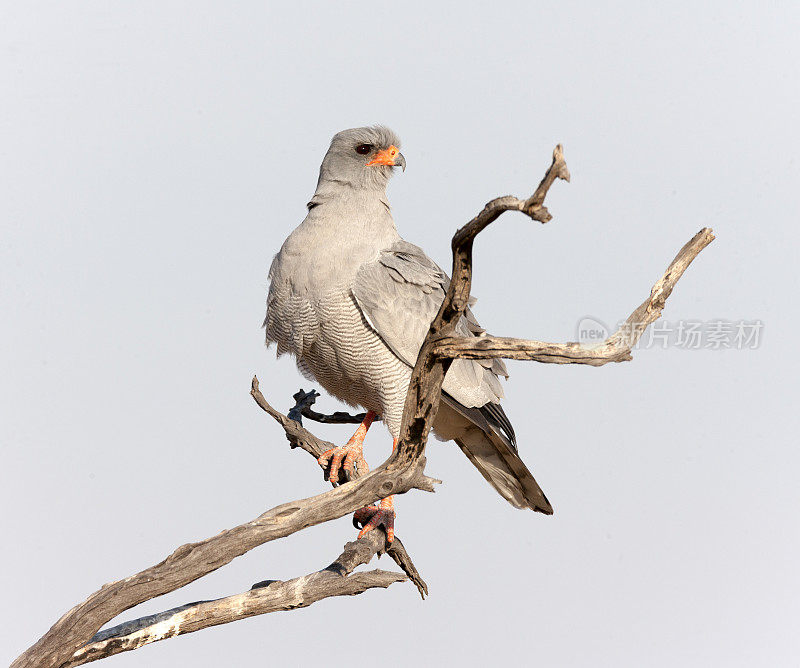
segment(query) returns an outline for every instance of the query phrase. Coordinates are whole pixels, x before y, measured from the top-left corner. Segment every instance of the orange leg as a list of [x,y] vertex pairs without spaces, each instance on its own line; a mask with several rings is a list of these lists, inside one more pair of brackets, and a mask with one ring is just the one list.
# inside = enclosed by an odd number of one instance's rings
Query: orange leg
[[[366,506],[356,511],[353,518],[353,524],[357,529],[361,524],[361,530],[357,538],[361,538],[368,532],[379,526],[383,526],[385,530],[387,538],[387,543],[391,543],[394,538],[394,530],[395,512],[393,503],[394,495],[392,495],[381,500],[378,506]],[[396,448],[397,440],[393,440],[393,450]]]
[[345,446],[332,448],[325,452],[318,458],[318,462],[325,472],[325,479],[331,481],[335,486],[355,477],[356,466],[360,475],[367,473],[369,468],[363,456],[363,443],[368,430],[377,415],[374,411],[368,411],[364,419],[348,442]]

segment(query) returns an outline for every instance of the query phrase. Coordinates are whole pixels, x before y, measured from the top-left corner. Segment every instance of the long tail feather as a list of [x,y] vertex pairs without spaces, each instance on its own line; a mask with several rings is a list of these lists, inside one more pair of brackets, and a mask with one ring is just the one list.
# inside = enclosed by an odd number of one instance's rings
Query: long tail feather
[[472,408],[465,407],[444,393],[434,429],[439,437],[454,440],[487,481],[516,508],[526,508],[546,514],[553,514],[553,508],[534,478],[517,453],[510,423],[499,405],[494,404],[490,407]]

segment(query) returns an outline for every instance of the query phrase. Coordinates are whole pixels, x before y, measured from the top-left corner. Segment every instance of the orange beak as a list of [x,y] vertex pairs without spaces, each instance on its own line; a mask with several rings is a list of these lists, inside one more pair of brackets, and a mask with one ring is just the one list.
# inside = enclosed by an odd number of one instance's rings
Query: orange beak
[[405,161],[397,146],[391,145],[386,149],[379,151],[371,161],[366,163],[366,166],[378,165],[399,166],[405,167]]

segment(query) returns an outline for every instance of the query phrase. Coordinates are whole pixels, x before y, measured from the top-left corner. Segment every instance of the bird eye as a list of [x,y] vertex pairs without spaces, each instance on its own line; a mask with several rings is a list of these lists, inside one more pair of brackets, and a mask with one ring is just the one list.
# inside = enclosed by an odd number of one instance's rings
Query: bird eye
[[361,144],[361,145],[356,146],[355,151],[360,154],[363,155],[369,154],[372,149],[372,145],[368,144]]

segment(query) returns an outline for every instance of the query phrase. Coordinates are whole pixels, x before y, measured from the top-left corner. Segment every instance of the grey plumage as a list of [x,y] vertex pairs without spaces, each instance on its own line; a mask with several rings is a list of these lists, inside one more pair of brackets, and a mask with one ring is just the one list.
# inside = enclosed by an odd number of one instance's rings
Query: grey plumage
[[[319,180],[305,220],[288,237],[272,263],[265,324],[267,343],[276,342],[278,354],[293,354],[301,371],[343,402],[379,413],[393,436],[398,436],[407,386],[420,347],[443,298],[450,277],[419,248],[398,236],[384,192],[393,167],[388,164],[367,165],[380,152],[399,145],[399,139],[386,127],[348,129],[335,135],[321,166]],[[508,376],[502,360],[475,361],[454,360],[443,382],[443,399],[433,427],[436,437],[455,440],[484,477],[514,506],[552,514],[552,507],[517,454],[514,430],[499,404],[504,394],[498,376]],[[469,309],[456,328],[461,336],[481,336],[484,332]]]

